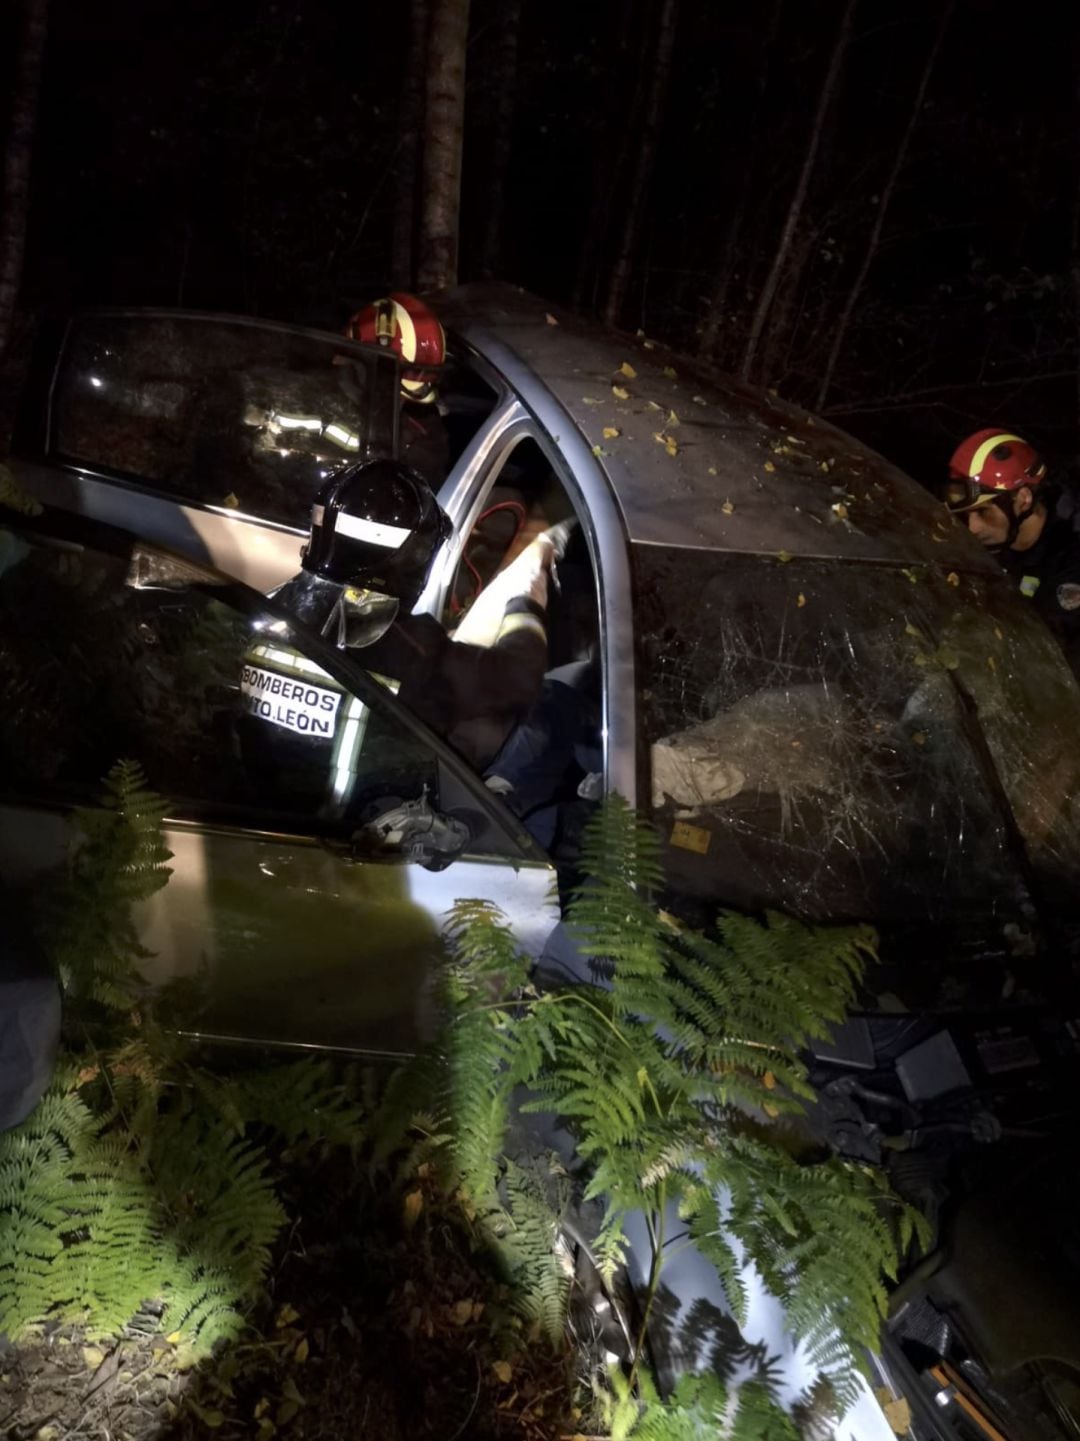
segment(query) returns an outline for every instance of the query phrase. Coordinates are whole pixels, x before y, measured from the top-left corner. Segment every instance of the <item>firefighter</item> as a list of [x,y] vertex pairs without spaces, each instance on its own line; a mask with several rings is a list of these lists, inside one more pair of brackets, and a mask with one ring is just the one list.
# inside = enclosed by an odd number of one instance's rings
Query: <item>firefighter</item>
[[546,622],[549,570],[564,541],[563,533],[538,535],[502,575],[502,616],[491,646],[455,642],[433,616],[410,614],[426,584],[435,557],[450,533],[450,523],[421,476],[399,462],[376,458],[351,467],[329,480],[313,507],[310,539],[303,556],[303,571],[275,592],[275,598],[337,646],[361,652],[366,669],[399,685],[399,698],[434,731],[442,736],[481,774],[486,773],[512,733],[541,695],[548,657]]
[[1047,478],[1047,466],[1033,446],[1019,435],[988,427],[966,438],[953,453],[944,498],[949,510],[964,522],[972,535],[992,553],[1053,630],[1075,674],[1080,678],[1080,540],[1075,499],[1069,491]]
[[436,315],[422,300],[402,292],[394,292],[354,313],[345,327],[345,335],[354,341],[391,350],[404,363],[400,373],[401,399],[406,403],[402,411],[400,440],[402,457],[415,469],[421,472],[437,490],[448,470],[448,438],[437,388],[439,372],[446,359],[445,333]]

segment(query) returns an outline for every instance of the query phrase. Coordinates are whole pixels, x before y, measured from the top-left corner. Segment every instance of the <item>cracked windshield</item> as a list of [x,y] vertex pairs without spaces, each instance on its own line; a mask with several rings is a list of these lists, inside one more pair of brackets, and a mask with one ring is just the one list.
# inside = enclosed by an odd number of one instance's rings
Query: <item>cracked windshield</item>
[[998,623],[999,590],[976,577],[918,569],[714,554],[638,546],[635,573],[642,625],[642,698],[651,754],[652,800],[671,842],[668,860],[683,885],[737,907],[781,906],[809,918],[857,917],[888,921],[919,913],[933,920],[1012,915],[1043,885],[1058,906],[1076,906],[1069,882],[1080,867],[1080,702],[1055,642],[1035,618],[1010,612]]

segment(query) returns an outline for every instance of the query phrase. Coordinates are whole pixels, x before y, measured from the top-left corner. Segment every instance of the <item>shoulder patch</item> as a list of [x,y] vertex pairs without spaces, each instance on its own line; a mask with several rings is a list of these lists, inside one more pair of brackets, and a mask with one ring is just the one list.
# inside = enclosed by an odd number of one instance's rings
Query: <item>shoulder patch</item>
[[1071,582],[1059,585],[1056,594],[1057,601],[1062,610],[1071,611],[1080,608],[1080,584]]

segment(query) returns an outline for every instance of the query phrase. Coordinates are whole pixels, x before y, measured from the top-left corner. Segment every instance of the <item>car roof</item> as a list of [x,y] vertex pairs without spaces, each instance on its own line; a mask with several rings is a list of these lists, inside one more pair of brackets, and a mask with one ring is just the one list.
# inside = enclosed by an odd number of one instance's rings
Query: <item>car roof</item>
[[994,563],[926,490],[874,451],[817,416],[672,352],[642,336],[633,337],[578,318],[508,284],[477,284],[443,292],[435,301],[449,328],[499,370],[527,404],[537,381],[555,396],[593,450],[620,505],[629,537],[639,542],[743,552],[942,566],[952,569],[996,571]]

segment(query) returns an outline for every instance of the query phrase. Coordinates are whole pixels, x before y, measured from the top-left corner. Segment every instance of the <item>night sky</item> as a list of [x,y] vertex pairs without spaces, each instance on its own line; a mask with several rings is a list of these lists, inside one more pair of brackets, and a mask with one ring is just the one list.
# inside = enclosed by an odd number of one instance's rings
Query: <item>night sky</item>
[[[119,0],[100,6],[53,0],[35,157],[30,231],[23,297],[27,325],[50,310],[85,303],[175,304],[271,315],[336,328],[355,304],[386,288],[408,5]],[[1044,0],[1020,8],[987,0],[958,0],[826,407],[833,416],[929,480],[959,434],[997,420],[1032,430],[1052,457],[1071,463],[1078,449],[1075,367],[1078,322],[1069,270],[1080,145],[1073,18]],[[719,273],[731,278],[715,361],[734,369],[795,181],[842,6],[767,0],[753,6],[683,0],[656,167],[622,323],[694,350]],[[559,301],[600,307],[610,271],[655,48],[656,0],[524,0],[501,276]],[[857,266],[942,8],[940,0],[861,0],[835,103],[829,110],[790,274],[782,285],[759,379],[792,399],[811,402],[835,320]],[[468,61],[461,278],[475,274],[492,150],[497,0],[473,0]],[[581,275],[582,250],[594,206],[606,215],[595,265]]]

